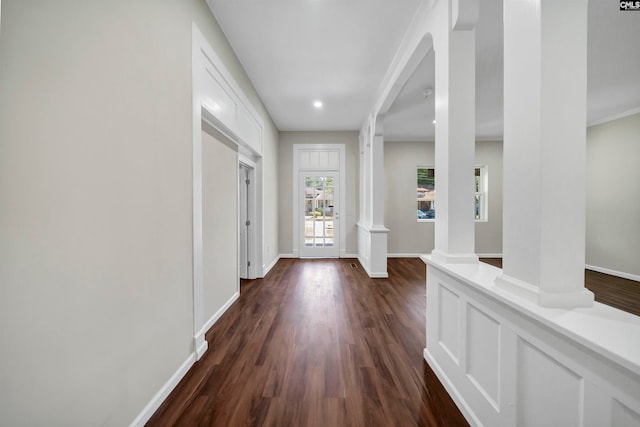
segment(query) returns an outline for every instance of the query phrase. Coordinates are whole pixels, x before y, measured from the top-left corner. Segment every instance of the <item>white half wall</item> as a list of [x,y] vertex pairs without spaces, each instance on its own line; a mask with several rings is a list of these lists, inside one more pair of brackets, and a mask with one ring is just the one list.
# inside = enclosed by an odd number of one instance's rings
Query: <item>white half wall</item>
[[621,426],[640,427],[640,317],[597,303],[592,308],[570,309],[549,309],[519,298],[495,286],[494,281],[502,270],[483,263],[473,266],[466,266],[437,264],[425,256],[427,264],[427,328],[425,358],[472,426]]

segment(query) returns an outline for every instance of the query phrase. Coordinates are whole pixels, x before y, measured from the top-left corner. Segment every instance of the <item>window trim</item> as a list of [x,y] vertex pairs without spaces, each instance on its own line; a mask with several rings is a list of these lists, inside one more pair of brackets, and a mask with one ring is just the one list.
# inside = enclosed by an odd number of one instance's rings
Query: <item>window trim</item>
[[[474,200],[476,196],[481,196],[480,218],[474,218],[474,222],[488,222],[488,201],[489,197],[488,184],[488,166],[485,164],[476,164],[474,167],[474,190],[475,188],[475,170],[480,168],[480,183],[481,185],[478,192],[474,191]],[[431,165],[418,165],[415,167],[416,173],[416,179],[417,177],[418,169],[433,169],[435,174],[435,166]],[[435,223],[435,218],[423,218],[425,219],[416,218],[418,223]]]

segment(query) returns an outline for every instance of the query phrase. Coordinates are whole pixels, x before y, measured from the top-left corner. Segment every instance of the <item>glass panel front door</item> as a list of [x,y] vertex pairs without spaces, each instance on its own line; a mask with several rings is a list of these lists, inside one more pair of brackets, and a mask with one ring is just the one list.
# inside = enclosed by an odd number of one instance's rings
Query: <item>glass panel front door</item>
[[300,186],[303,192],[302,199],[304,204],[301,214],[301,234],[303,241],[300,250],[300,256],[311,257],[339,257],[338,212],[338,195],[337,174],[329,172],[301,172],[300,176],[301,180]]

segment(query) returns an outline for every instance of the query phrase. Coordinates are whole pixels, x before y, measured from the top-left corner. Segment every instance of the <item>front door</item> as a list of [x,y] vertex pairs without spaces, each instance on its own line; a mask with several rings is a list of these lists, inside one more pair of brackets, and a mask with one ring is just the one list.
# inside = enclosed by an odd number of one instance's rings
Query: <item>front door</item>
[[335,172],[308,171],[299,173],[299,207],[298,219],[299,223],[299,235],[301,240],[299,244],[300,257],[339,257],[340,252],[339,243],[339,214],[340,210],[339,201],[339,174]]

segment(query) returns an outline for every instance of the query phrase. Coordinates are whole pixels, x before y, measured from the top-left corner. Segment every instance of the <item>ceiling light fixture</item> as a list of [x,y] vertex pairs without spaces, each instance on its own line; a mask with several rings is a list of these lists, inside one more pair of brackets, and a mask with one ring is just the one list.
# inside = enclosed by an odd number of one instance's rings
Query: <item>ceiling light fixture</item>
[[313,106],[317,109],[321,109],[323,107],[323,103],[320,101],[317,100],[313,102]]
[[432,123],[435,124],[436,123],[436,119],[435,121],[434,119]]

